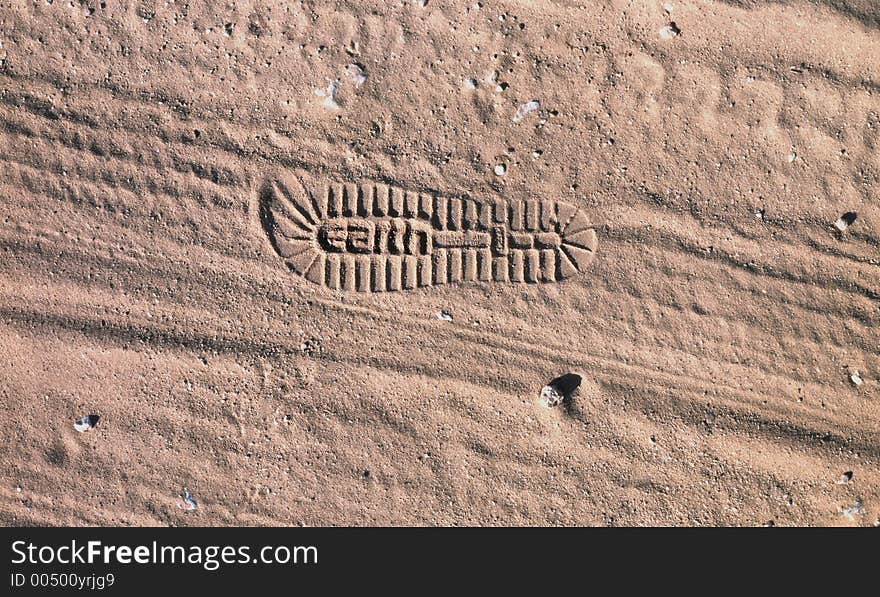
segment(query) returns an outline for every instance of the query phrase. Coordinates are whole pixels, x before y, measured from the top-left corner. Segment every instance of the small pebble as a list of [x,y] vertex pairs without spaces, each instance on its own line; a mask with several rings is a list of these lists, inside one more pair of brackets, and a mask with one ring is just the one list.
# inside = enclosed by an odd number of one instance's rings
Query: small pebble
[[469,90],[473,90],[477,88],[478,84],[477,80],[473,78],[467,78],[464,82],[464,87]]
[[494,173],[498,176],[504,176],[506,173],[507,169],[506,165],[502,164],[499,164],[494,167]]
[[841,476],[837,482],[837,484],[849,484],[852,480],[854,475],[853,471],[845,471]]
[[788,154],[788,161],[789,163],[793,163],[796,159],[797,157],[796,153],[792,152]]
[[856,370],[850,375],[851,382],[857,387],[862,385],[863,381],[860,371]]
[[184,487],[184,493],[182,498],[184,505],[179,507],[189,510],[196,510],[198,506],[196,502],[186,487]]
[[678,27],[675,22],[671,22],[667,25],[660,29],[659,34],[661,38],[666,39],[671,39],[680,35],[681,31]]
[[551,385],[547,385],[542,388],[540,396],[541,405],[548,407],[553,407],[563,403],[565,396],[556,386]]
[[444,321],[453,321],[453,317],[452,314],[445,310],[441,310],[436,313],[437,320],[438,319]]
[[532,100],[520,106],[513,117],[513,122],[520,122],[530,113],[537,110],[540,106],[540,102],[537,100]]
[[77,419],[74,423],[74,427],[77,431],[81,433],[93,428],[95,428],[97,424],[100,417],[97,415],[87,415]]
[[323,338],[310,338],[303,341],[300,346],[300,349],[303,354],[311,356],[323,352],[322,343]]
[[857,214],[854,212],[846,212],[836,221],[834,225],[840,232],[844,232],[850,226],[854,223],[857,218]]

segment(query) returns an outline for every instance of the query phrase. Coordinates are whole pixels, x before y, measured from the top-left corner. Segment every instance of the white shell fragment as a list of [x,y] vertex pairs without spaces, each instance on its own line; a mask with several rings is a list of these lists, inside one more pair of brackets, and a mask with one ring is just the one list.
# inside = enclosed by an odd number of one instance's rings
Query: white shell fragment
[[348,66],[346,70],[349,76],[353,82],[356,88],[360,88],[367,80],[367,76],[361,66],[353,63]]
[[563,403],[565,396],[555,385],[546,385],[541,389],[540,400],[542,405],[548,407],[553,407]]
[[445,310],[442,310],[436,313],[437,320],[438,319],[444,321],[453,321],[453,317],[452,314]]
[[659,30],[659,34],[661,38],[666,39],[672,39],[680,35],[681,31],[678,27],[675,22],[671,22]]
[[499,164],[494,167],[494,173],[498,176],[502,176],[506,174],[507,169],[506,165],[502,164]]
[[330,81],[326,89],[316,89],[315,94],[320,97],[324,98],[323,104],[327,109],[338,110],[340,107],[336,100],[336,94],[338,87],[338,83],[335,81]]
[[540,396],[540,401],[543,406],[552,407],[557,406],[574,397],[581,383],[582,379],[580,375],[573,373],[567,373],[555,378],[542,388]]
[[198,506],[196,502],[186,487],[184,487],[184,494],[180,497],[183,501],[183,505],[179,505],[179,507],[189,510],[196,510]]
[[851,382],[857,387],[862,385],[863,381],[860,370],[855,370],[850,376]]
[[854,212],[845,212],[834,224],[835,228],[841,232],[846,231],[848,227],[852,225],[855,221],[858,215]]
[[540,102],[537,100],[532,100],[520,106],[513,117],[513,122],[520,122],[530,113],[537,110],[540,106]]
[[862,514],[863,510],[863,503],[861,499],[856,499],[855,501],[848,505],[844,507],[840,508],[840,514],[844,517],[851,521],[854,521],[855,517]]
[[845,471],[840,477],[836,483],[842,485],[848,484],[853,480],[854,475],[853,471]]
[[77,431],[81,433],[93,428],[96,427],[99,417],[98,415],[87,415],[77,419],[74,423],[74,427]]

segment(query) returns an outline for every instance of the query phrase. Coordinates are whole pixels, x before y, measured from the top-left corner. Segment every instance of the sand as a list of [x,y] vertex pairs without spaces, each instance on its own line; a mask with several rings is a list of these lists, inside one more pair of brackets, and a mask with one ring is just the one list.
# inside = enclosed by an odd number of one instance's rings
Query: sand
[[[15,0],[0,7],[0,427],[0,524],[27,525],[877,525],[880,518],[880,12],[872,1],[544,1],[139,2]],[[565,252],[577,242],[559,206],[583,215],[594,246],[576,259]],[[580,386],[555,407],[540,399],[543,386],[565,373],[580,376]],[[401,227],[391,242],[363,241],[384,226]],[[73,424],[87,414],[100,417],[82,433]],[[331,215],[327,188],[346,200]]]

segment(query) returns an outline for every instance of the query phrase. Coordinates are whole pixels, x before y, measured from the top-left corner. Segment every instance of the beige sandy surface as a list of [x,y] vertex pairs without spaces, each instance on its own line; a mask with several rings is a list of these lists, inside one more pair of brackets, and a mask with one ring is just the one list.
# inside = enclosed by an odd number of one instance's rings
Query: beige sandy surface
[[[871,0],[790,1],[451,1],[229,2],[12,0],[0,3],[0,455],[0,523],[11,525],[875,525],[880,517],[880,7]],[[311,281],[286,262],[272,215],[307,198],[318,204],[332,181],[492,205],[570,205],[591,221],[598,242],[593,257],[564,279],[523,284],[505,280],[516,267],[475,280],[418,278],[413,289],[387,293],[335,290],[324,272]],[[581,388],[563,404],[549,409],[538,401],[542,385],[565,372],[582,376]],[[99,414],[98,427],[80,434],[73,420]],[[199,505],[194,511],[180,506],[185,486]],[[528,251],[520,272],[540,278]],[[437,243],[464,238],[433,231]],[[513,119],[530,100],[540,106]]]

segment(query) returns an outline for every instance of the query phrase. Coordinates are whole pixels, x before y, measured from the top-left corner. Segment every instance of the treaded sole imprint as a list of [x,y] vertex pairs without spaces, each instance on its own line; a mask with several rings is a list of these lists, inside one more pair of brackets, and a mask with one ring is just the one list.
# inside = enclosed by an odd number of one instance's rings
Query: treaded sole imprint
[[506,201],[501,199],[483,200],[437,196],[371,182],[355,184],[331,183],[311,193],[297,176],[287,175],[266,179],[260,194],[260,218],[274,248],[292,270],[314,283],[338,290],[369,292],[398,291],[433,285],[467,282],[556,282],[577,274],[589,264],[597,248],[597,235],[584,213],[567,203],[547,200]]

